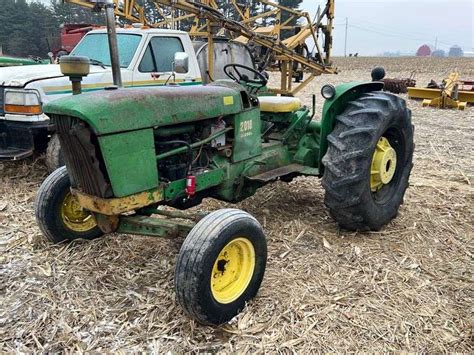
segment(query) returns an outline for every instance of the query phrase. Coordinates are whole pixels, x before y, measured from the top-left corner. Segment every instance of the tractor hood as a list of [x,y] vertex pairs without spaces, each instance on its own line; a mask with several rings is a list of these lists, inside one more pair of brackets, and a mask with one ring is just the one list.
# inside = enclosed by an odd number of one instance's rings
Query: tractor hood
[[153,127],[170,125],[195,121],[237,113],[242,110],[242,101],[240,91],[226,87],[214,86],[167,86],[154,88],[128,88],[96,92],[67,97],[52,101],[44,106],[43,110],[48,116],[56,115],[76,117],[87,122],[98,135],[136,130]]
[[[27,84],[35,81],[63,77],[58,64],[47,64],[43,65],[14,66],[8,67],[0,68],[0,86],[23,87]],[[100,72],[105,70],[96,66],[91,66],[91,73]]]

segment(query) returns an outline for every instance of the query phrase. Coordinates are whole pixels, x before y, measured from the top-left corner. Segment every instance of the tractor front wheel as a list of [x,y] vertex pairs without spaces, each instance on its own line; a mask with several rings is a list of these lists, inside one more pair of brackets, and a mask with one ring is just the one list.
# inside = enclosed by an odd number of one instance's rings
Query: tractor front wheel
[[333,217],[341,227],[350,230],[378,230],[393,219],[397,214],[407,188],[412,165],[414,147],[413,138],[414,131],[411,121],[411,113],[403,99],[391,94],[380,92],[374,92],[362,96],[356,100],[349,103],[345,111],[337,117],[333,132],[328,137],[328,151],[323,159],[324,171],[322,182],[326,192],[325,203]]
[[218,325],[229,321],[245,307],[246,302],[254,297],[257,293],[263,278],[266,265],[267,251],[266,241],[262,228],[256,219],[247,213],[236,209],[221,209],[210,214],[197,223],[188,235],[183,244],[178,257],[175,276],[175,284],[177,299],[180,304],[189,315],[201,323],[206,324]]
[[82,209],[74,195],[70,193],[70,181],[65,165],[54,171],[48,176],[39,189],[35,203],[35,209],[36,219],[39,226],[44,235],[52,242],[57,243],[65,241],[70,241],[81,238],[84,239],[94,239],[104,234],[98,227],[92,214],[88,211]]

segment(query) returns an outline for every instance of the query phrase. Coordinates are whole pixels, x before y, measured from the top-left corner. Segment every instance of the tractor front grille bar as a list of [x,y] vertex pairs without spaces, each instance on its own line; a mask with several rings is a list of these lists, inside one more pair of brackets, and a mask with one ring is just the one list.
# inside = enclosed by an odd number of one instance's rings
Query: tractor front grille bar
[[59,135],[60,142],[63,152],[71,182],[71,186],[89,195],[105,198],[112,196],[109,180],[106,171],[101,154],[97,146],[98,142],[96,137],[85,123],[73,117],[53,115],[52,120]]

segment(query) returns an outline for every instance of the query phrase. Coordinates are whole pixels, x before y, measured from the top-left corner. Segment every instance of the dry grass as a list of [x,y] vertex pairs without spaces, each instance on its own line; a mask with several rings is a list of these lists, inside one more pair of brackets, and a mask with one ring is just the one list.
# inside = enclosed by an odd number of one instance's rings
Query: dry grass
[[[111,235],[98,240],[67,245],[50,245],[43,240],[34,220],[33,202],[36,190],[47,175],[41,159],[18,163],[0,163],[0,255],[1,265],[0,351],[57,351],[62,350],[129,351],[264,352],[357,351],[473,351],[473,211],[474,203],[472,147],[474,143],[474,107],[464,112],[423,108],[419,102],[409,102],[416,127],[416,153],[410,188],[398,218],[380,232],[364,234],[342,232],[329,217],[323,205],[323,190],[316,178],[300,178],[288,185],[280,182],[269,185],[238,206],[255,215],[265,227],[269,246],[268,268],[259,295],[231,324],[216,328],[201,326],[186,317],[176,303],[173,286],[173,269],[180,242],[123,235]],[[465,69],[464,76],[473,76],[473,61],[391,59],[382,61],[391,76],[408,76],[411,67],[418,69],[420,84],[426,84],[430,78],[441,79],[454,65]],[[360,58],[338,61],[341,75],[321,78],[302,95],[309,104],[312,92],[318,93],[323,81],[332,83],[369,78],[371,66],[379,63],[379,59]],[[201,208],[210,210],[226,206],[218,201],[207,200]]]

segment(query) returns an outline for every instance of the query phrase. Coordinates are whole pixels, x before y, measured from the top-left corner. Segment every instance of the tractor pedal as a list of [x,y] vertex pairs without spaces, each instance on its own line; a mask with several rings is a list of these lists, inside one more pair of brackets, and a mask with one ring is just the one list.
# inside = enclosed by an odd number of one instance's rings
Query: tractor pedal
[[277,179],[279,177],[294,173],[302,172],[305,168],[305,166],[298,164],[291,164],[286,166],[280,167],[276,169],[270,170],[260,174],[253,176],[247,176],[246,178],[253,181],[257,181],[266,182]]

